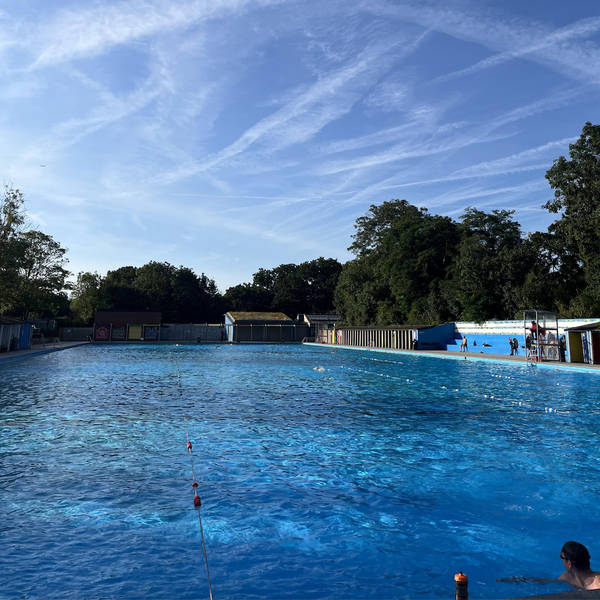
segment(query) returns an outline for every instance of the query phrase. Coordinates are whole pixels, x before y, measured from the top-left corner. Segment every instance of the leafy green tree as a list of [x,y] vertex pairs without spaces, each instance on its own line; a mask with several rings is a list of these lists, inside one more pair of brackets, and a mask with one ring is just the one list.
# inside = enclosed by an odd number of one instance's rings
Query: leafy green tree
[[330,312],[333,308],[333,298],[338,277],[342,267],[337,260],[320,257],[314,260],[304,262],[297,265],[292,263],[280,265],[270,270],[261,268],[254,274],[252,286],[257,289],[254,291],[246,288],[236,293],[254,294],[252,298],[254,305],[261,305],[263,310],[281,311],[292,318],[301,313],[323,313]]
[[19,276],[17,285],[14,311],[23,319],[27,319],[33,316],[44,316],[52,312],[51,307],[57,303],[61,304],[63,300],[57,301],[56,295],[63,295],[69,271],[63,267],[67,262],[65,255],[67,251],[50,236],[39,231],[26,231],[21,237],[23,244],[24,251],[19,260]]
[[124,266],[112,271],[108,271],[102,283],[99,308],[109,310],[143,310],[149,307],[147,303],[146,295],[135,287],[135,280],[138,272],[138,268],[133,266]]
[[305,308],[306,284],[298,266],[294,264],[282,264],[272,270],[273,285],[272,288],[273,297],[271,305],[272,310],[283,312],[294,319],[298,313],[303,313]]
[[174,266],[166,262],[161,262],[151,261],[137,269],[136,275],[133,284],[134,289],[139,293],[144,300],[145,308],[163,313],[163,320],[170,322],[174,322],[174,317],[172,304],[173,290],[173,281],[176,270]]
[[198,322],[198,315],[202,313],[201,306],[204,300],[197,276],[190,268],[180,267],[172,273],[172,316],[176,322],[180,322],[189,323]]
[[[583,128],[580,138],[569,147],[570,160],[561,155],[547,172],[546,177],[554,193],[554,198],[543,206],[552,213],[560,213],[560,217],[549,229],[570,256],[579,261],[585,284],[575,289],[569,309],[571,316],[588,316],[592,314],[600,314],[600,125],[593,125],[588,122]],[[567,263],[560,266],[572,271],[572,263]]]
[[225,311],[257,311],[262,312],[271,310],[272,293],[263,287],[248,283],[233,286],[227,289],[223,297],[223,305]]
[[36,316],[53,316],[56,311],[65,308],[67,301],[65,291],[68,272],[65,267],[67,260],[65,256],[66,252],[51,236],[39,231],[25,229],[24,199],[21,191],[5,185],[4,195],[0,203],[0,312],[13,315],[25,319]]
[[303,283],[303,299],[302,308],[299,312],[303,312],[311,314],[325,314],[333,312],[334,308],[334,295],[339,276],[343,267],[336,259],[320,257],[311,261],[304,262],[299,265],[299,273]]
[[461,309],[461,319],[480,321],[488,319],[500,319],[513,315],[520,307],[520,292],[527,269],[527,255],[523,252],[520,225],[513,218],[514,211],[504,210],[493,210],[490,214],[473,208],[467,208],[462,218],[462,239],[459,246],[455,269],[456,293]]
[[378,206],[372,205],[367,215],[356,220],[354,242],[349,248],[358,258],[343,266],[335,296],[336,307],[345,323],[357,324],[432,323],[444,320],[450,315],[445,295],[440,292],[441,283],[450,279],[459,236],[458,227],[450,218],[430,215],[426,209],[420,209],[403,200],[393,200]]
[[394,312],[394,307],[391,301],[387,282],[378,279],[374,260],[366,257],[353,259],[344,264],[338,280],[334,295],[335,308],[343,323],[349,325],[369,325],[377,322],[388,323],[401,322],[402,318]]
[[203,322],[222,323],[224,314],[223,299],[218,289],[214,280],[202,273],[198,279],[198,284],[200,291],[200,301],[198,307],[198,317],[197,322]]
[[549,232],[535,232],[528,235],[523,245],[528,263],[521,291],[521,306],[531,308],[535,307],[554,311],[565,317],[570,316],[570,307],[574,294],[585,287],[585,280],[581,262],[568,246],[563,243],[557,235]]
[[110,310],[148,310],[161,311],[163,322],[221,322],[222,318],[221,296],[214,281],[203,274],[197,276],[192,269],[181,266],[177,268],[167,262],[151,261],[141,267],[127,266],[108,272],[105,278],[89,273],[80,274],[73,293],[72,309],[79,317],[89,319],[98,308]]
[[19,264],[25,248],[21,235],[25,219],[23,211],[24,200],[21,191],[5,185],[4,194],[0,202],[0,315],[12,310],[15,302],[19,277]]
[[76,321],[89,325],[93,324],[95,314],[98,309],[102,307],[102,290],[104,283],[104,279],[98,273],[84,272],[80,272],[72,289],[70,307]]

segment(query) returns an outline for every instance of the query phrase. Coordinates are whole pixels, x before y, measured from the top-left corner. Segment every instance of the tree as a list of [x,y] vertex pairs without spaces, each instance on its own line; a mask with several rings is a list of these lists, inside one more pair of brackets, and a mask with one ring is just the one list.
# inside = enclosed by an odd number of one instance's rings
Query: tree
[[433,323],[445,320],[450,314],[445,295],[441,291],[442,283],[450,278],[459,237],[457,225],[450,218],[430,215],[426,209],[416,207],[403,200],[393,200],[378,206],[372,205],[367,215],[356,219],[354,241],[349,250],[355,253],[356,259],[343,267],[335,294],[336,308],[345,323],[357,325],[364,324]]
[[223,300],[214,280],[202,273],[198,279],[198,284],[200,291],[200,302],[198,308],[199,322],[206,322],[221,323],[223,320],[224,309],[223,308]]
[[67,251],[50,236],[39,231],[27,231],[22,236],[24,252],[19,261],[19,276],[16,301],[19,315],[25,320],[33,314],[41,315],[45,312],[53,312],[48,310],[54,302],[54,296],[64,291],[69,271],[63,267],[67,262],[65,255]]
[[418,208],[403,200],[386,201],[381,205],[371,205],[367,214],[357,219],[355,225],[356,232],[351,237],[355,240],[348,249],[359,257],[379,248],[383,240],[393,228],[397,227],[399,223],[409,220],[417,220],[428,211],[423,208]]
[[175,273],[175,267],[167,262],[161,262],[151,261],[138,269],[133,283],[133,287],[140,295],[144,302],[144,308],[156,311],[161,311],[163,314],[163,319],[168,322],[174,322],[173,308],[171,303],[173,290],[173,281]]
[[98,273],[84,272],[80,272],[72,289],[70,307],[74,315],[75,319],[80,321],[87,325],[92,325],[96,311],[101,307],[102,297],[102,291],[104,280]]
[[549,232],[535,232],[528,235],[523,245],[527,263],[527,273],[524,279],[521,291],[521,307],[535,307],[554,311],[566,317],[570,315],[570,305],[575,295],[585,287],[585,280],[581,262],[568,245],[564,244],[557,235]]
[[343,267],[336,259],[320,257],[311,261],[304,262],[299,265],[299,274],[304,283],[304,289],[303,306],[300,312],[304,312],[312,314],[324,314],[333,312],[334,308],[334,295],[339,276]]
[[223,302],[224,310],[229,311],[257,311],[259,312],[271,310],[272,293],[262,287],[248,283],[233,286],[227,289],[223,297]]
[[297,265],[292,263],[280,265],[272,269],[260,268],[253,276],[253,282],[251,288],[244,288],[236,290],[238,300],[245,296],[247,301],[256,306],[261,305],[263,310],[279,311],[293,317],[300,313],[324,313],[333,311],[333,299],[335,288],[342,266],[336,259],[320,257],[317,259],[301,263]]
[[17,189],[5,185],[4,195],[0,203],[0,313],[10,314],[25,319],[35,316],[51,316],[66,307],[68,301],[65,293],[66,279],[69,273],[65,268],[67,261],[65,256],[66,252],[51,236],[39,231],[25,229],[24,201],[23,194]]
[[23,194],[17,189],[5,185],[4,194],[0,202],[0,314],[10,311],[14,307],[19,275],[19,262],[24,252],[24,244],[21,238],[22,228],[25,219],[22,208],[24,203]]
[[570,160],[561,155],[547,172],[546,177],[554,193],[554,198],[543,206],[552,213],[561,213],[560,218],[550,226],[549,230],[570,255],[579,259],[585,284],[574,291],[570,308],[571,316],[587,316],[600,313],[600,125],[593,125],[588,122],[583,128],[580,138],[569,146]]
[[461,319],[480,321],[488,319],[500,319],[514,315],[519,306],[520,291],[527,269],[526,256],[522,250],[522,237],[519,223],[513,220],[514,211],[504,210],[493,210],[490,214],[473,208],[467,208],[462,218],[462,235],[455,268],[456,294],[462,308]]
[[397,318],[391,301],[387,282],[378,279],[374,265],[374,261],[368,257],[354,259],[344,264],[335,289],[334,299],[336,311],[340,316],[342,322],[348,325],[366,325],[378,322],[400,322],[401,318]]
[[135,287],[135,280],[138,272],[138,268],[133,266],[124,266],[112,271],[108,271],[102,283],[100,297],[100,303],[99,308],[110,310],[142,310],[148,308],[145,294]]

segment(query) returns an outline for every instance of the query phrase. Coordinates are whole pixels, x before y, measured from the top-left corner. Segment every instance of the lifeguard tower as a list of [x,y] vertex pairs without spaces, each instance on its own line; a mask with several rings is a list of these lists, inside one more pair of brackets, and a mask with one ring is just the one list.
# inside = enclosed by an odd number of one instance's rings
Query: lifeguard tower
[[[524,335],[526,342],[526,357],[527,361],[539,362],[544,361],[560,361],[559,332],[557,314],[549,311],[534,309],[523,310],[523,319]],[[530,344],[527,343],[527,336],[530,336]]]

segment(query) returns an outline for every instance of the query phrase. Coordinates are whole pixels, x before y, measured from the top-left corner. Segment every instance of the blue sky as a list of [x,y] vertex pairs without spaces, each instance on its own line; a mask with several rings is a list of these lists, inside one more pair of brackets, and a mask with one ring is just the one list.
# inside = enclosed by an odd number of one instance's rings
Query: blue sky
[[586,121],[598,123],[600,106],[600,4],[595,0],[460,1],[310,0],[140,0],[120,1],[23,0],[0,3],[0,177],[24,192],[31,225],[47,232],[68,249],[71,271],[92,270],[103,274],[109,269],[155,260],[188,266],[215,279],[220,289],[250,280],[256,270],[326,256],[346,262],[355,220],[371,206],[397,197],[457,219],[468,205],[484,210],[512,208],[525,231],[544,230],[554,218],[540,207],[553,195],[543,175],[557,156],[565,155]]

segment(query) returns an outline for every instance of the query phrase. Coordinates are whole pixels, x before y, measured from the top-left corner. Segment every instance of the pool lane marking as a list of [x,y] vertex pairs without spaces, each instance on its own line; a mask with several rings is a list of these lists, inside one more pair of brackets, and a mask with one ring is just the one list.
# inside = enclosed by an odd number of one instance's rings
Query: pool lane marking
[[[213,600],[212,589],[205,541],[200,510],[202,505],[200,496],[198,493],[198,484],[196,479],[194,466],[193,447],[189,437],[189,430],[187,418],[184,411],[183,415],[186,434],[186,446],[190,459],[192,475],[192,485],[194,492],[193,503],[197,513],[201,537],[201,541],[207,576],[209,591],[209,599]],[[175,365],[177,372],[179,393],[183,409],[183,397],[180,370],[177,360],[175,359]]]

